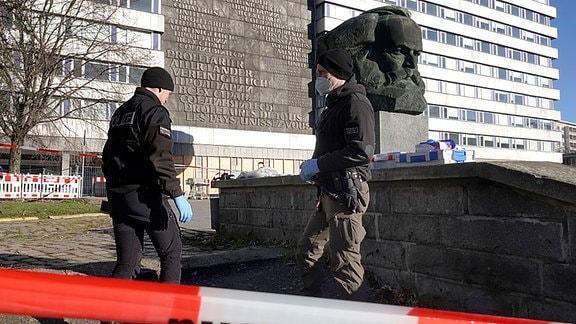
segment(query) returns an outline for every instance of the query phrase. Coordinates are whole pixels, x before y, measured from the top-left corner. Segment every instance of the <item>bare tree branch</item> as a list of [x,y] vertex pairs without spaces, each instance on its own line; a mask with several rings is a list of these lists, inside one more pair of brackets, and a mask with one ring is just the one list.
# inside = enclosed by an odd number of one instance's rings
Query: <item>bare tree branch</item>
[[[136,39],[130,39],[129,35],[138,33],[122,25],[122,8],[108,5],[96,0],[0,0],[1,23],[0,28],[0,129],[16,148],[38,136],[58,136],[67,142],[89,128],[98,133],[102,133],[106,127],[105,121],[110,110],[108,103],[121,102],[128,92],[125,80],[113,80],[113,76],[126,75],[128,69],[137,69],[150,59],[151,49],[136,48]],[[18,172],[20,168],[20,150],[11,148],[9,172]]]

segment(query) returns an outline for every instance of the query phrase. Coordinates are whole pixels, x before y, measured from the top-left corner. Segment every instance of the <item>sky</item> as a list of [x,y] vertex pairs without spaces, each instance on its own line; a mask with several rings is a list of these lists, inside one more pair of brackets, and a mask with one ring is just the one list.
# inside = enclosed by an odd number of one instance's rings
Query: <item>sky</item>
[[566,121],[576,123],[576,59],[575,55],[576,51],[576,19],[574,15],[576,11],[576,1],[572,0],[550,0],[550,5],[556,7],[557,11],[557,18],[552,20],[552,26],[557,28],[558,34],[558,38],[552,41],[552,46],[558,49],[558,59],[553,61],[553,67],[559,69],[559,80],[554,82],[554,88],[560,89],[560,100],[555,103],[555,108],[561,112],[562,121]]

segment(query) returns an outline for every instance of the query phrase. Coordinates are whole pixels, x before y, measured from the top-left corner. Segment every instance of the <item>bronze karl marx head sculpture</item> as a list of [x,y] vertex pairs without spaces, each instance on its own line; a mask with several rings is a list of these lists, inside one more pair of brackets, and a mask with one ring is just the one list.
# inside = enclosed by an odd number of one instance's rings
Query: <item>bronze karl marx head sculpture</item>
[[422,42],[421,29],[410,17],[410,12],[402,7],[392,6],[386,6],[367,11],[356,17],[349,19],[331,31],[319,37],[317,44],[317,54],[332,48],[343,48],[349,51],[354,61],[354,71],[358,82],[366,87],[367,95],[376,111],[383,111],[396,112],[417,115],[422,113],[426,108],[426,101],[424,97],[424,84],[417,69],[418,57],[422,50]]

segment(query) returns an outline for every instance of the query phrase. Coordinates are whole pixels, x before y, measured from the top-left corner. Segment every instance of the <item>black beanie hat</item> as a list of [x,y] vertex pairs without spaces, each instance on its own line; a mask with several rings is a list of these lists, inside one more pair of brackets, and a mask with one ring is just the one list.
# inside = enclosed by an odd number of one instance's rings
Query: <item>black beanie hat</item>
[[164,69],[160,67],[151,67],[144,72],[141,79],[141,87],[160,88],[165,89],[170,91],[174,91],[174,83],[172,78],[168,72]]
[[317,63],[323,67],[329,72],[336,77],[343,80],[348,80],[353,74],[353,61],[351,55],[346,50],[339,48],[334,48],[336,49],[331,49],[324,52],[319,56]]

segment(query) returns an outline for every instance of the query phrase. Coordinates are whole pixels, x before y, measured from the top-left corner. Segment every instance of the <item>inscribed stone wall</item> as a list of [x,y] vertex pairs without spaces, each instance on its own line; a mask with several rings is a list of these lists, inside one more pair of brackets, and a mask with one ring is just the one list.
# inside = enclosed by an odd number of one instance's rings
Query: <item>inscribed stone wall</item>
[[308,84],[311,78],[308,57],[311,47],[307,35],[307,26],[310,16],[305,0],[173,0],[164,2],[162,12],[166,18],[162,47],[166,60],[165,65],[174,77],[176,89],[169,105],[174,124],[201,127],[219,128],[309,134],[308,113],[311,108],[311,101],[308,95]]

